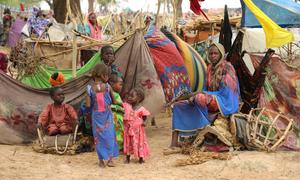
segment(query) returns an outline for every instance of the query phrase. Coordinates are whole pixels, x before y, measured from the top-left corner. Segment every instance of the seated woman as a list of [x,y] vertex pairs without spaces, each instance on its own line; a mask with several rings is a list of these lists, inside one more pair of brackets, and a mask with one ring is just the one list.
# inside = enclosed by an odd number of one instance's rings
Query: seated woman
[[178,147],[178,132],[194,132],[214,122],[214,121],[220,113],[223,118],[237,112],[239,104],[239,85],[235,70],[234,69],[230,62],[226,61],[224,58],[225,51],[223,45],[217,43],[213,43],[208,50],[208,59],[210,63],[208,66],[207,71],[206,90],[189,99],[189,101],[180,102],[175,104],[173,110],[172,125],[173,127],[171,147]]
[[73,132],[73,128],[74,126],[77,122],[77,114],[73,107],[72,106],[67,104],[63,104],[64,98],[63,90],[59,87],[55,87],[50,90],[50,93],[51,99],[55,102],[47,105],[39,116],[38,121],[38,127],[42,127],[47,129],[47,134],[51,136],[53,135],[62,134],[68,134]]

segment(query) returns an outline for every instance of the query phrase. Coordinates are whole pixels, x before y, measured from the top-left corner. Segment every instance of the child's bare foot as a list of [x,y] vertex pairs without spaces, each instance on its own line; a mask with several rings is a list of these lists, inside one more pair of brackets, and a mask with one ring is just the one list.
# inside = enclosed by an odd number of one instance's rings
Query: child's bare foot
[[145,163],[144,159],[141,157],[139,159],[139,163],[141,164]]
[[107,166],[110,167],[115,167],[116,166],[112,160],[110,160],[107,162]]
[[130,156],[128,155],[127,154],[126,159],[124,162],[125,164],[129,164],[130,162]]
[[102,160],[99,161],[99,165],[101,168],[105,168],[105,166],[106,166],[104,161]]

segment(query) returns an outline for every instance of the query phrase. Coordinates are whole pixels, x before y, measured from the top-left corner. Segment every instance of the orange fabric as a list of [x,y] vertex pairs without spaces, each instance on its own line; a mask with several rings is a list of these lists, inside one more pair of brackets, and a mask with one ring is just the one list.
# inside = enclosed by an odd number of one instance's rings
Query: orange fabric
[[49,78],[49,83],[53,86],[58,86],[64,83],[65,82],[63,73],[59,72],[57,77],[55,81],[55,79],[52,79],[52,77]]

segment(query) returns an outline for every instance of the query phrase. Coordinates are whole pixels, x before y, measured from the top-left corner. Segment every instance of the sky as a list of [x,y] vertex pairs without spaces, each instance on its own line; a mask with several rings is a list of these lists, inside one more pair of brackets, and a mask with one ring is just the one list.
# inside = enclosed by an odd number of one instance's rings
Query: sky
[[[147,11],[156,12],[157,8],[156,3],[154,3],[158,1],[154,0],[124,0],[119,3],[119,7],[125,8],[128,7],[133,10],[136,11],[142,9],[143,11]],[[241,7],[240,2],[240,0],[206,0],[203,2],[201,2],[201,7],[204,8],[223,8],[226,3],[228,7],[233,8]],[[187,12],[190,10],[189,5],[189,0],[183,0],[182,6],[183,12]],[[81,0],[81,4],[83,12],[86,13],[88,8],[88,1],[86,0]],[[42,3],[41,5],[42,9],[49,9],[48,5],[46,3]],[[163,5],[161,8],[161,13],[163,10]]]

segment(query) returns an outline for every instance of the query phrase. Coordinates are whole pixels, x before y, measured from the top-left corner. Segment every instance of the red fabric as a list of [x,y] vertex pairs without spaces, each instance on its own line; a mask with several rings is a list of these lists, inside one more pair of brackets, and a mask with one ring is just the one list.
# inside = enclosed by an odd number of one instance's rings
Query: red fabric
[[190,0],[190,8],[195,14],[199,15],[201,14],[209,21],[208,17],[206,15],[201,8],[199,1],[205,1],[203,0]]
[[98,112],[104,112],[105,110],[104,95],[104,93],[99,93],[101,92],[97,93],[96,94],[98,108]]
[[149,116],[150,112],[143,107],[141,107],[136,110],[133,109],[131,105],[127,103],[123,103],[124,111],[125,109],[124,120],[124,154],[129,155],[134,155],[134,157],[141,157],[146,158],[149,156],[150,152],[146,137],[145,128],[142,124],[143,124],[143,120],[142,117],[145,116]]
[[20,11],[23,12],[25,8],[24,9],[24,4],[22,3],[20,3]]
[[[56,131],[56,126],[60,132],[61,130],[64,134],[65,130],[72,129],[72,127],[74,123],[77,119],[77,114],[73,107],[67,104],[63,104],[59,106],[54,106],[54,104],[49,104],[44,108],[42,112],[39,116],[38,121],[43,127],[47,127],[48,131],[48,133],[55,133],[52,131]],[[67,126],[68,127],[63,127],[63,126]]]
[[4,71],[6,73],[7,72],[7,68],[8,62],[7,55],[4,53],[0,52],[0,70]]
[[50,124],[48,127],[48,135],[53,136],[51,135],[63,134],[67,134],[72,133],[72,126],[69,125],[65,123],[61,124],[61,126],[58,126],[54,124]]

